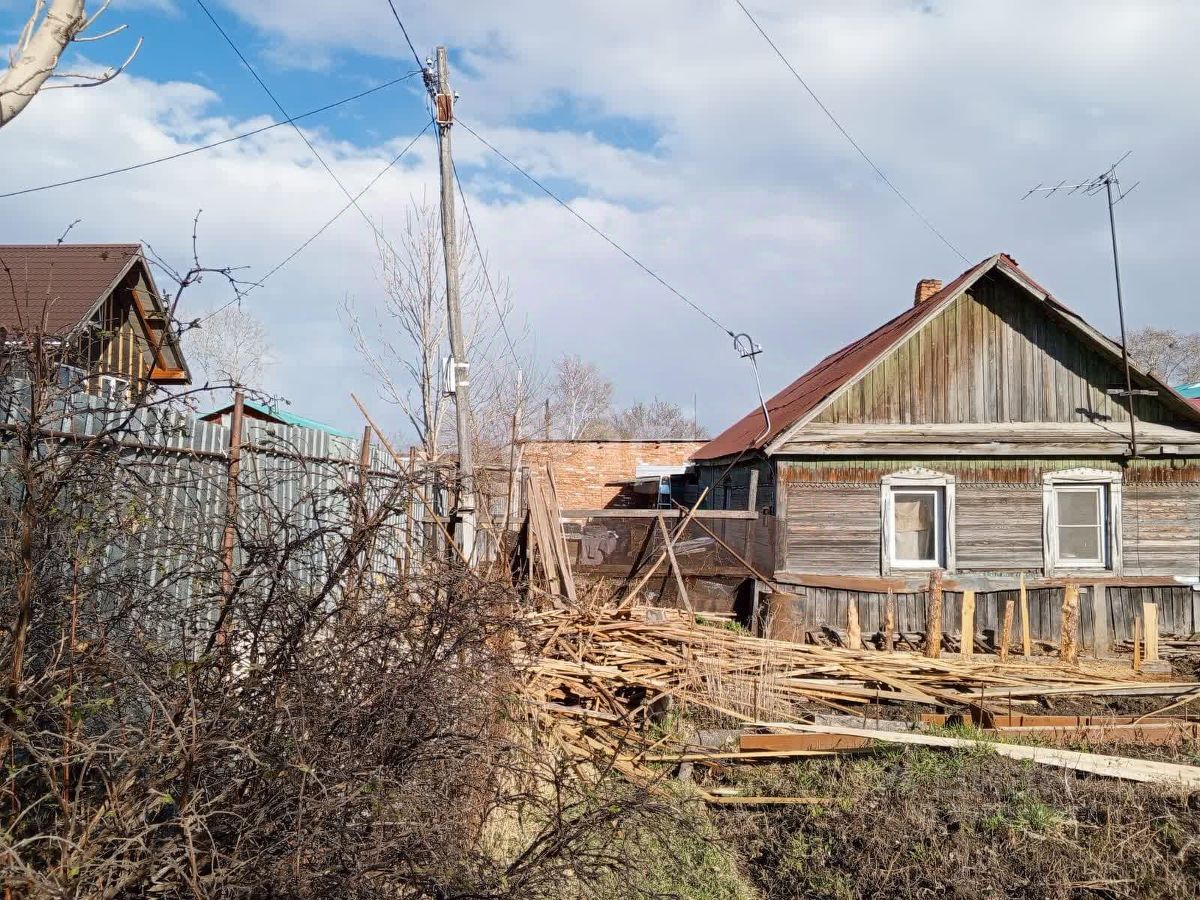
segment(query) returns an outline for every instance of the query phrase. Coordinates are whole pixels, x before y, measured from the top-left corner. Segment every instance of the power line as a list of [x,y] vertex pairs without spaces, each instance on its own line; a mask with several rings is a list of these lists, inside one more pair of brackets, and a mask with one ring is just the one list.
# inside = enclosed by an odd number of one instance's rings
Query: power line
[[482,144],[506,162],[519,173],[629,260],[682,301],[732,338],[739,337],[734,331],[690,299],[654,271],[586,218],[549,188],[484,138],[460,118],[455,121],[471,134]]
[[[293,122],[292,126],[311,152],[375,234],[377,238],[390,248],[390,243],[358,203],[356,199],[319,152],[300,127]],[[272,101],[285,119],[290,119],[286,110],[275,95],[263,80],[233,40],[216,19],[202,0],[195,1],[216,28],[256,81]]]
[[965,262],[969,262],[966,256],[940,231],[917,208],[899,188],[892,182],[846,129],[805,80],[742,2],[742,0],[735,0],[735,2],[771,48],[826,116],[876,174],[925,226],[931,232],[953,252]]
[[462,202],[466,221],[474,243],[486,284],[496,310],[502,331],[515,365],[520,369],[521,363],[508,330],[505,316],[500,306],[496,292],[493,285],[473,222],[466,196],[456,166],[452,163],[452,169]]
[[32,187],[0,194],[0,199],[4,199],[86,182],[114,175],[133,171],[184,157],[251,137],[287,124],[291,124],[333,109],[395,85],[421,73],[411,72],[405,75],[376,86],[354,95],[292,117],[263,126],[241,134],[173,154],[102,172],[44,185]]
[[394,4],[393,0],[387,0],[389,6],[396,21],[399,26],[412,53],[419,69],[423,69],[424,65],[419,56]]
[[261,286],[271,277],[285,266],[316,240],[382,178],[385,173],[394,167],[429,129],[434,124],[431,119],[420,132],[411,139],[405,147],[356,194],[311,236],[271,269],[260,279],[254,282],[243,292],[197,321],[202,322],[238,302],[253,290]]

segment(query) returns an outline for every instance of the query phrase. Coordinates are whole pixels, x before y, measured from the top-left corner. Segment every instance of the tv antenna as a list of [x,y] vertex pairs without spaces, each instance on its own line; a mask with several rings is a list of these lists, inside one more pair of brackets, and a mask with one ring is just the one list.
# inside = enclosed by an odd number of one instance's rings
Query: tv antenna
[[1067,184],[1065,180],[1052,187],[1048,187],[1041,183],[1027,192],[1021,199],[1025,199],[1035,194],[1042,194],[1047,198],[1061,191],[1065,191],[1067,196],[1079,193],[1090,197],[1104,191],[1107,202],[1120,328],[1122,359],[1126,384],[1122,388],[1110,388],[1105,392],[1110,396],[1126,398],[1130,420],[1131,457],[1138,457],[1138,444],[1134,408],[1134,396],[1155,396],[1159,393],[1155,390],[1133,388],[1130,362],[1128,351],[1114,207],[1123,200],[1140,185],[1140,180],[1127,189],[1122,190],[1117,173],[1117,167],[1128,158],[1132,151],[1127,151],[1124,155],[1093,179],[1075,184]]

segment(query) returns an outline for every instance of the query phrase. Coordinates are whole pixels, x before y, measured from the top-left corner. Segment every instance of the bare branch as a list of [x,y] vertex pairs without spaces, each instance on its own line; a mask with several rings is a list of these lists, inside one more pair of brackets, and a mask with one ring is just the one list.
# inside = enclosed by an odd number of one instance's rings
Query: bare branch
[[[143,41],[139,38],[131,52],[120,65],[100,73],[77,73],[56,71],[66,49],[72,43],[104,40],[126,29],[123,25],[97,35],[84,35],[108,7],[107,0],[90,19],[86,13],[84,0],[36,0],[33,13],[22,28],[14,49],[10,54],[8,68],[0,77],[0,127],[6,125],[25,109],[36,94],[43,90],[67,87],[92,87],[109,82],[125,71],[140,51]],[[50,79],[73,79],[73,84],[49,84]]]

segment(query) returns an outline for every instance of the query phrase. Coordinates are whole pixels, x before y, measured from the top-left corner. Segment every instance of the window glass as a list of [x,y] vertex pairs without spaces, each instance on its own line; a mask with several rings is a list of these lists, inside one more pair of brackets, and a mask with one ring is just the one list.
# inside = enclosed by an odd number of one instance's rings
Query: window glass
[[937,513],[936,495],[933,491],[913,492],[896,491],[894,495],[895,558],[900,561],[936,561],[936,517]]
[[1059,495],[1059,520],[1061,526],[1095,526],[1100,522],[1098,499],[1098,491],[1094,489],[1085,490],[1060,490]]
[[1091,562],[1103,562],[1105,557],[1103,509],[1103,488],[1099,486],[1082,486],[1057,489],[1055,493],[1058,518],[1058,558],[1064,561]]

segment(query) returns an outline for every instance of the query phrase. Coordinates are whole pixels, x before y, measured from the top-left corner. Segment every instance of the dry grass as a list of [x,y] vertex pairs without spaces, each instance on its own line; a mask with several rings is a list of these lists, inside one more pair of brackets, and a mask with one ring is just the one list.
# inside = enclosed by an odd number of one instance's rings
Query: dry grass
[[752,792],[791,795],[819,794],[836,798],[829,807],[776,807],[768,811],[720,811],[714,815],[721,835],[739,854],[742,872],[766,898],[820,897],[1095,898],[1171,898],[1200,896],[1200,799],[1146,786],[1099,779],[1081,779],[1000,758],[984,749],[950,752],[910,748],[868,755],[743,770],[736,775]]

